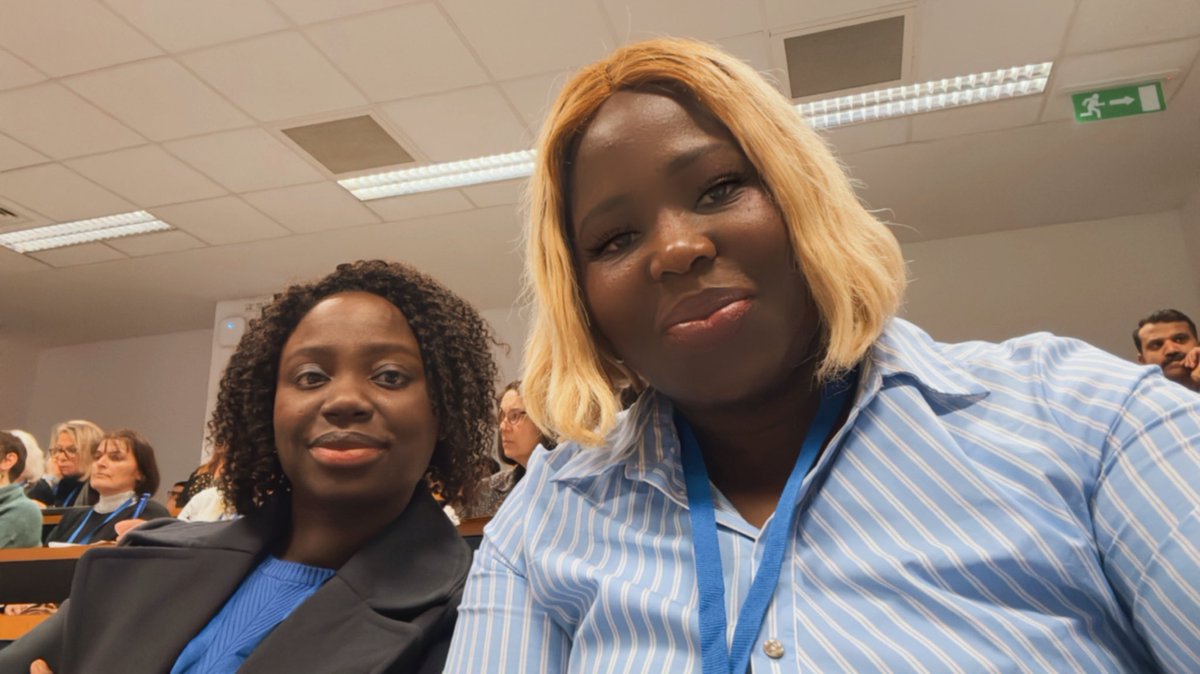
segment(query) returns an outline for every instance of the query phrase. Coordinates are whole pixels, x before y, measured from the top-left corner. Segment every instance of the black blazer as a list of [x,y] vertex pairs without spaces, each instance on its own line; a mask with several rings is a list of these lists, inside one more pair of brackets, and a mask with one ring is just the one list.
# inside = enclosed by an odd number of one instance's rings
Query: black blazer
[[[77,564],[70,599],[57,614],[0,653],[0,674],[27,674],[32,659],[46,658],[55,674],[91,674],[100,672],[167,673],[185,646],[199,633],[266,553],[269,545],[284,528],[279,518],[266,517],[219,523],[183,523],[161,519],[134,530],[120,547],[92,549]],[[472,555],[444,513],[423,488],[418,488],[409,507],[380,534],[338,569],[337,573],[270,633],[244,663],[239,672],[294,674],[441,672]]]

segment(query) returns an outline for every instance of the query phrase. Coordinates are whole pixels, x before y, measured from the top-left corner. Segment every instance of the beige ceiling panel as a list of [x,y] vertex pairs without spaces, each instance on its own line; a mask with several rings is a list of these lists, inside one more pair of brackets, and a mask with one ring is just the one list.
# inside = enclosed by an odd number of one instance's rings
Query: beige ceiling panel
[[192,53],[181,57],[185,64],[241,108],[260,120],[275,120],[298,117],[363,105],[366,101],[350,82],[335,69],[324,56],[298,34],[290,32],[270,35]]
[[[432,192],[420,193],[363,202],[386,221],[393,222],[463,211],[471,210],[475,207],[459,190],[443,190]],[[382,254],[387,255],[385,250]]]
[[274,4],[294,21],[300,24],[308,24],[362,13],[408,3],[414,0],[339,0],[335,3],[328,0],[273,0]]
[[153,214],[174,226],[212,245],[220,245],[287,236],[292,233],[240,199],[233,196],[162,207],[152,209]]
[[1091,52],[1195,36],[1200,34],[1200,3],[1195,0],[1144,0],[1133,2],[1129,0],[1083,0],[1079,5],[1067,46],[1068,53]]
[[843,157],[866,150],[900,144],[907,142],[909,130],[909,119],[889,119],[870,123],[851,125],[830,130],[823,133],[838,156]]
[[254,122],[172,59],[162,58],[112,68],[67,79],[64,84],[146,137],[158,141],[249,125]]
[[0,48],[0,90],[24,86],[37,83],[46,79],[44,75],[15,56],[5,51]]
[[166,231],[126,237],[110,240],[106,244],[132,257],[139,257],[160,254],[205,247],[205,243],[183,231]]
[[606,22],[598,6],[590,0],[512,0],[505,2],[479,2],[475,0],[443,0],[442,5],[491,73],[496,79],[512,79],[577,67],[597,59],[612,49],[614,37],[605,26]]
[[911,81],[920,82],[1051,60],[1058,55],[1076,3],[1072,0],[1009,0],[1005,2],[963,2],[959,0],[934,0],[918,4],[913,49],[914,67]]
[[404,98],[480,84],[487,81],[486,74],[443,16],[433,4],[419,4],[323,24],[309,28],[307,32],[320,49],[375,102]]
[[225,190],[157,146],[144,146],[70,161],[68,165],[87,177],[144,208],[153,206],[190,201],[222,195]]
[[47,161],[45,156],[6,136],[0,135],[0,172],[15,168],[37,164]]
[[105,0],[107,4],[164,48],[174,53],[261,34],[290,27],[286,19],[265,0],[166,0]]
[[166,149],[234,192],[256,191],[298,184],[315,182],[322,179],[322,175],[293,150],[262,129],[253,128],[208,135],[164,144]]
[[748,64],[756,70],[769,76],[776,84],[787,81],[786,74],[783,69],[773,70],[770,55],[769,37],[764,31],[720,38],[717,42],[724,49]]
[[5,3],[6,8],[0,21],[0,44],[50,76],[58,77],[158,55],[162,53],[157,47],[101,4],[93,0],[38,0],[18,3]]
[[913,141],[921,141],[960,135],[993,131],[1037,123],[1045,98],[1041,96],[1030,96],[1012,100],[975,105],[914,116],[911,121]]
[[896,7],[898,3],[894,0],[827,0],[823,2],[798,2],[794,0],[764,0],[763,6],[768,29],[774,33],[810,26],[816,28],[823,24],[858,15],[866,16],[882,10]]
[[526,178],[466,187],[461,189],[476,207],[483,208],[505,205],[517,205],[522,202],[529,182]]
[[628,42],[668,35],[710,40],[759,31],[765,28],[763,16],[758,3],[732,3],[725,0],[659,0],[652,2],[632,2],[628,0],[602,0],[602,4],[612,24],[623,39]]
[[396,102],[383,106],[384,113],[434,162],[452,161],[484,155],[517,151],[525,148],[528,137],[524,126],[495,87],[487,86]]
[[143,143],[145,139],[60,85],[49,83],[22,89],[0,93],[0,131],[33,148],[54,158],[64,158],[106,151]]
[[102,243],[89,243],[48,250],[30,254],[30,256],[55,267],[70,267],[122,259],[127,258],[122,253]]
[[0,275],[15,274],[45,270],[48,265],[30,256],[20,254],[0,246]]
[[56,222],[65,222],[138,210],[136,206],[59,164],[47,164],[0,173],[0,195],[37,212]]
[[[1164,74],[1186,72],[1200,53],[1200,38],[1069,57],[1057,64],[1051,80],[1052,85],[1042,118],[1045,121],[1073,118],[1071,94],[1080,91],[1160,79]],[[1180,78],[1162,82],[1168,109],[1172,108],[1172,97],[1180,83]]]
[[555,98],[567,80],[568,72],[560,72],[534,76],[503,82],[499,84],[509,101],[513,104],[533,134],[538,132]]
[[379,217],[336,183],[326,182],[317,184],[288,187],[243,195],[246,200],[267,215],[293,232],[301,233],[340,229],[360,225],[381,222]]

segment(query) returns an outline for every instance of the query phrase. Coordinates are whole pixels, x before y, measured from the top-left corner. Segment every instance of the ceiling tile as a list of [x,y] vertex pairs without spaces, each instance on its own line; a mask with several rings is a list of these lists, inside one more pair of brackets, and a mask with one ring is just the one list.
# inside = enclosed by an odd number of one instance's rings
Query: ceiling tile
[[152,209],[153,214],[181,230],[188,232],[197,238],[212,245],[220,245],[287,236],[292,233],[237,197],[226,197],[160,207]]
[[566,71],[533,76],[500,83],[499,85],[509,100],[515,107],[531,131],[536,135],[558,93],[564,85],[569,75]]
[[815,27],[849,17],[870,15],[883,9],[896,6],[895,0],[843,0],[820,2],[798,2],[794,0],[764,0],[763,6],[768,27],[773,33],[809,26]]
[[0,90],[24,86],[42,81],[46,79],[44,75],[15,56],[3,50],[0,50]]
[[486,74],[443,16],[433,4],[420,4],[319,25],[306,31],[320,49],[374,101],[404,98],[480,84],[487,81]]
[[166,231],[119,238],[107,241],[107,245],[133,257],[137,257],[160,254],[205,247],[205,243],[182,231]]
[[914,67],[911,81],[920,82],[1052,60],[1058,55],[1075,5],[1074,0],[1012,0],[1002,3],[962,2],[958,0],[933,0],[918,5],[916,34],[920,36],[913,44]]
[[324,177],[292,149],[263,129],[253,128],[208,135],[201,137],[166,143],[165,148],[234,192],[248,192],[319,181]]
[[55,267],[64,267],[77,266],[127,258],[122,253],[102,243],[89,243],[48,250],[29,254],[33,257]]
[[486,86],[396,102],[383,106],[384,113],[434,162],[450,161],[491,154],[511,152],[523,149],[529,138],[524,126],[495,86]]
[[340,0],[333,2],[326,0],[273,0],[274,4],[294,21],[301,24],[306,24],[353,15],[406,3],[413,0]]
[[143,143],[143,138],[60,85],[49,83],[0,94],[0,131],[33,148],[54,158],[64,158],[106,151]]
[[136,148],[83,158],[67,162],[70,167],[144,208],[153,206],[190,201],[222,195],[225,190],[157,146],[144,146]]
[[164,48],[174,53],[234,40],[290,27],[286,19],[265,0],[205,0],[199,3],[192,0],[105,0],[107,4]]
[[297,117],[363,105],[367,101],[321,54],[296,32],[274,34],[192,53],[181,57],[185,64],[240,107],[261,120],[275,120]]
[[364,202],[369,208],[381,216],[385,221],[393,222],[474,209],[474,205],[459,190],[444,190],[434,192],[420,193]]
[[1193,0],[1159,0],[1136,2],[1125,0],[1084,0],[1079,3],[1067,46],[1067,53],[1090,52],[1195,36],[1200,33],[1200,4]]
[[[1119,85],[1140,83],[1172,71],[1185,72],[1200,54],[1200,40],[1192,39],[1133,48],[1066,57],[1056,65],[1051,81],[1052,88],[1041,121],[1073,118],[1073,109],[1070,96],[1073,92]],[[1164,95],[1170,109],[1172,92],[1179,86],[1180,81],[1177,77],[1173,82],[1163,82]]]
[[993,131],[1037,123],[1045,98],[1044,96],[1028,96],[1017,99],[976,105],[913,116],[912,121],[912,141],[921,141],[966,134]]
[[19,9],[9,2],[0,25],[0,44],[49,75],[58,77],[158,55],[161,51],[107,8],[93,0],[38,0],[20,3]]
[[479,208],[485,208],[495,206],[521,204],[529,181],[525,179],[521,179],[471,186],[462,188],[462,192]]
[[543,0],[511,0],[507,2],[478,2],[474,0],[443,0],[441,3],[495,79],[512,79],[584,65],[604,55],[614,47],[613,38],[605,26],[605,20],[598,6],[590,0],[565,0],[550,2]]
[[47,268],[47,265],[31,257],[17,253],[6,248],[0,247],[0,274],[12,274],[44,270]]
[[47,164],[39,166],[0,173],[0,195],[40,213],[56,222],[65,222],[138,210],[134,205],[59,164]]
[[64,84],[148,138],[158,141],[249,125],[252,121],[201,81],[171,59],[161,58],[112,68],[67,79]]
[[764,31],[721,38],[717,42],[727,51],[747,63],[757,71],[774,77],[778,88],[782,90],[782,86],[777,83],[787,81],[786,73],[782,67],[777,72],[772,72],[769,37]]
[[668,35],[709,40],[763,30],[765,25],[757,2],[748,6],[731,3],[726,0],[657,0],[653,2],[632,2],[628,0],[601,0],[611,22],[621,36],[628,42]]
[[909,119],[893,119],[836,128],[823,133],[835,152],[840,157],[870,149],[905,143],[908,139]]
[[301,233],[344,228],[359,225],[380,222],[379,218],[348,192],[334,182],[321,183],[283,188],[243,195],[248,202],[291,231]]
[[43,155],[6,136],[0,135],[0,172],[15,168],[37,164],[45,162],[47,158]]

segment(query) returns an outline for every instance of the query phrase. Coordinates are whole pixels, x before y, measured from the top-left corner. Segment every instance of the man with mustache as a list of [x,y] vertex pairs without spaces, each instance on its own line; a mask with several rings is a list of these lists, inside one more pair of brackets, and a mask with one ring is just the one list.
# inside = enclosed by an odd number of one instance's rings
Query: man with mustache
[[1155,312],[1140,321],[1132,334],[1137,350],[1136,362],[1159,366],[1167,378],[1192,390],[1200,390],[1200,344],[1194,322],[1186,315],[1176,309],[1163,309]]

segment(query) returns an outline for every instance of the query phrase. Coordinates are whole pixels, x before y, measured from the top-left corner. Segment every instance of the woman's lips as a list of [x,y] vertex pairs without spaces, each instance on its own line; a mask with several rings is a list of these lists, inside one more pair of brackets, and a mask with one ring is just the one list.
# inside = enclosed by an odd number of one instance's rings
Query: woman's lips
[[309,452],[318,463],[332,467],[352,467],[359,466],[374,462],[382,455],[384,450],[372,447],[343,448],[321,447],[312,447]]
[[702,317],[675,323],[666,328],[666,336],[671,342],[684,346],[696,348],[710,347],[736,332],[745,316],[752,306],[752,300],[748,298],[740,298],[722,304]]

